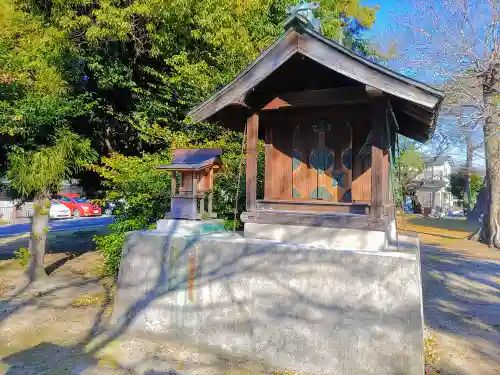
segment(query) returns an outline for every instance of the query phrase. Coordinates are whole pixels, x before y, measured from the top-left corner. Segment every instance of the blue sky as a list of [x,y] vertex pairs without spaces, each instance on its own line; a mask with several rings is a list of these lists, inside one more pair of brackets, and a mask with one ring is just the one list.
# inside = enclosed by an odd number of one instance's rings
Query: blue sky
[[376,17],[376,21],[371,31],[365,33],[369,36],[380,36],[388,31],[388,27],[391,23],[391,17],[392,19],[391,10],[396,13],[404,11],[401,8],[402,1],[392,0],[383,0],[379,1],[373,0],[362,0],[360,4],[367,6],[375,6],[379,4],[380,8],[377,13]]
[[[384,49],[392,41],[397,43],[397,52],[400,56],[406,53],[408,58],[411,50],[398,43],[403,35],[397,31],[398,26],[396,23],[411,15],[413,11],[413,0],[361,0],[361,5],[372,6],[380,5],[376,15],[376,21],[371,30],[364,33],[369,38]],[[404,74],[425,82],[431,84],[435,83],[436,79],[430,69],[414,69],[405,65],[405,62],[401,59],[396,58],[395,61],[391,61],[389,64],[392,68]],[[448,152],[456,162],[462,162],[465,157],[463,148],[454,148],[448,151]],[[473,164],[480,166],[484,166],[484,158],[480,155],[474,157]],[[472,137],[478,142],[482,137],[482,133],[479,132]],[[445,125],[441,119],[437,124]],[[405,40],[405,43],[411,43],[411,40]],[[428,146],[423,149],[429,150]],[[409,37],[407,33],[405,37]]]

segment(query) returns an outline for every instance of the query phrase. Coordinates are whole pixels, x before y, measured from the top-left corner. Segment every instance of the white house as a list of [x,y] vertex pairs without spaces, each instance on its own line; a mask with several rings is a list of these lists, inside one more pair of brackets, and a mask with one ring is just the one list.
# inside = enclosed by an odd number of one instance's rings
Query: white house
[[425,167],[422,173],[416,176],[414,181],[420,186],[417,190],[417,196],[422,206],[423,213],[429,213],[434,212],[446,214],[454,205],[454,199],[450,191],[450,176],[452,172],[451,158],[448,156],[422,156]]

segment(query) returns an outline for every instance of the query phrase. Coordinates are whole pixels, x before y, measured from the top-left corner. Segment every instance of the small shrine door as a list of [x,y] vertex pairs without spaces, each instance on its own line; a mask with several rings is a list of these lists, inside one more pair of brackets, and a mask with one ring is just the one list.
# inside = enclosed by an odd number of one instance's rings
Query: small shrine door
[[312,122],[296,124],[293,136],[292,181],[292,198],[299,200],[324,200],[338,202],[351,202],[352,164],[352,139],[351,128],[348,123],[332,124],[326,119]]

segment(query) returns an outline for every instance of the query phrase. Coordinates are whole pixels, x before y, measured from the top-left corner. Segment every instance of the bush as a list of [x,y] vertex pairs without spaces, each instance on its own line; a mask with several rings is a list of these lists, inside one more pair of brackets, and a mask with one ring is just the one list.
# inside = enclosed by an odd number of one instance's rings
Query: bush
[[27,265],[29,262],[31,255],[28,248],[21,248],[13,252],[15,256],[15,258],[19,263],[23,267]]
[[[230,219],[225,219],[224,222],[224,227],[228,230],[232,231],[234,228],[234,219],[232,218]],[[236,230],[242,229],[243,227],[243,223],[238,219],[236,219]]]
[[101,250],[105,259],[104,269],[107,274],[116,276],[118,272],[125,233],[129,231],[153,228],[157,220],[163,217],[170,204],[170,173],[157,171],[156,166],[169,163],[169,156],[167,152],[154,154],[145,154],[141,157],[127,157],[120,154],[113,154],[109,157],[103,157],[101,166],[93,166],[93,169],[105,179],[105,184],[109,189],[106,195],[106,201],[113,201],[116,205],[115,223],[110,225],[111,233],[104,236],[96,236],[94,239],[99,250]]
[[[110,226],[112,232],[105,236],[96,236],[95,241],[105,258],[104,271],[115,277],[118,273],[125,233],[129,231],[154,228],[156,223],[170,208],[171,173],[157,171],[156,167],[163,164],[168,164],[171,155],[166,150],[153,154],[145,154],[141,157],[127,157],[123,155],[117,154],[102,158],[101,165],[96,165],[91,168],[104,179],[105,186],[109,189],[106,194],[105,200],[112,201],[116,204],[115,217],[115,223]],[[225,151],[222,156],[223,168],[215,175],[214,186],[214,209],[220,218],[229,217],[227,224],[232,231],[233,225],[232,217],[239,176],[240,180],[238,208],[239,213],[245,209],[245,166],[243,162],[241,177],[239,173],[239,169],[241,157],[241,134],[224,131],[216,136],[216,141],[207,141],[201,134],[199,139],[191,139],[189,144],[186,140],[176,139],[176,147],[183,147],[187,146],[208,148],[210,147],[221,148]],[[263,197],[264,153],[264,148],[261,142],[259,148],[258,177],[257,198]],[[238,220],[237,229],[241,228],[242,224]]]

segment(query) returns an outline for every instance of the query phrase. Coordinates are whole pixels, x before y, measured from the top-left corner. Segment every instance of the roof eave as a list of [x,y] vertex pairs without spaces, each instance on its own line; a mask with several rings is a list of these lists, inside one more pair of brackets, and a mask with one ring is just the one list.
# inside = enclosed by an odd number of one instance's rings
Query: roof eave
[[[403,84],[413,87],[413,95],[419,95],[427,100],[421,100],[424,104],[411,100],[412,95],[403,95],[399,86],[399,92],[388,92],[386,87],[386,93],[397,96],[402,100],[417,104],[424,105],[434,116],[431,122],[426,124],[429,129],[428,138],[435,132],[437,114],[444,98],[444,93],[435,88],[404,76],[387,68],[355,54],[343,46],[325,37],[309,27],[305,27],[304,22],[296,15],[291,17],[286,21],[289,28],[277,41],[267,48],[264,52],[229,83],[215,93],[209,98],[189,112],[188,115],[195,123],[209,119],[228,106],[235,105],[245,107],[245,96],[248,91],[255,87],[277,68],[295,53],[300,53],[314,60],[320,64],[326,65],[321,61],[310,55],[309,51],[301,49],[301,34],[307,34],[312,38],[340,53],[339,57],[344,55],[375,71],[383,77],[396,80]],[[273,64],[271,71],[266,74],[258,75],[258,79],[244,81],[245,85],[238,91],[231,93],[225,98],[227,92],[242,79],[286,38],[294,32],[298,38],[296,44],[285,53],[280,55],[282,61],[278,65]],[[213,102],[222,102],[212,108],[206,107]],[[348,77],[357,80],[355,76],[347,72]],[[346,76],[346,72],[338,71],[338,73]],[[383,91],[384,87],[378,88]],[[330,66],[330,69],[337,71]]]

